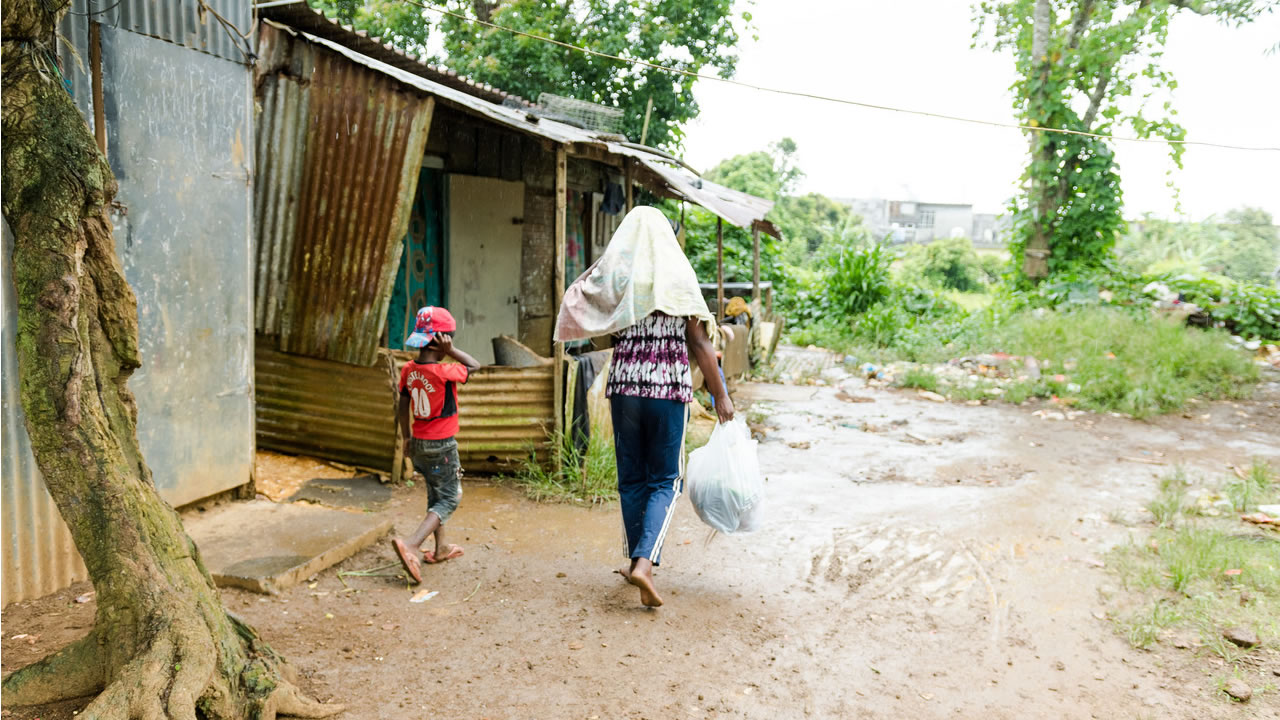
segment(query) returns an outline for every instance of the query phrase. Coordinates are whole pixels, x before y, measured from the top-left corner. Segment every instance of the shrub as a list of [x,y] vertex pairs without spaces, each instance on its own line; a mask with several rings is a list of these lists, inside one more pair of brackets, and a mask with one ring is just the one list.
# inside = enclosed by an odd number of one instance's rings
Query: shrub
[[891,288],[889,271],[892,258],[890,251],[882,244],[877,243],[867,247],[857,248],[844,248],[830,258],[831,273],[827,280],[827,298],[830,308],[850,316],[864,312],[888,296]]

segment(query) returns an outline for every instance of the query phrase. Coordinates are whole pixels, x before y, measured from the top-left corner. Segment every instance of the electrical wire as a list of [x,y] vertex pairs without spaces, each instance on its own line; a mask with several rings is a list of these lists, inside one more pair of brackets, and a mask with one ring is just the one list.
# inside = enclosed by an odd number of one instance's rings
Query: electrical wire
[[404,0],[409,4],[425,10],[449,16],[463,21],[544,42],[578,52],[673,74],[746,88],[754,91],[835,103],[868,109],[900,113],[979,125],[1034,132],[1081,136],[1106,140],[1167,145],[1200,146],[1232,150],[1262,152],[1280,152],[1280,146],[1248,146],[1202,141],[1131,137],[1093,133],[1085,131],[985,120],[929,111],[903,108],[817,94],[758,85],[656,64],[644,60],[619,56],[571,44],[563,41],[473,18],[439,7],[412,0]]

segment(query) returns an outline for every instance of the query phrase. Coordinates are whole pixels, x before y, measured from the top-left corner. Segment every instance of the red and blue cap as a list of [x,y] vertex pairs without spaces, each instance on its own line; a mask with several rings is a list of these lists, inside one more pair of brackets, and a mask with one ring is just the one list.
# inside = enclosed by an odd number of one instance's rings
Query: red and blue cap
[[420,348],[429,344],[437,333],[450,333],[456,331],[457,324],[453,316],[447,309],[440,307],[427,306],[420,309],[417,313],[414,332],[403,343],[408,347]]

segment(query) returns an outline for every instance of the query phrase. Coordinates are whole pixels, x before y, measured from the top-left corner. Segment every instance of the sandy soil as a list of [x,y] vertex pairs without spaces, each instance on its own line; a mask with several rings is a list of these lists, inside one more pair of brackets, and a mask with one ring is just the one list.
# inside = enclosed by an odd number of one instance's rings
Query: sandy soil
[[[623,562],[617,507],[537,506],[505,488],[469,481],[449,539],[466,547],[464,558],[426,569],[423,587],[440,593],[426,603],[410,604],[413,591],[392,577],[342,577],[337,571],[376,568],[394,560],[385,542],[274,598],[228,589],[223,599],[295,663],[315,695],[349,704],[345,718],[984,718],[1280,718],[1280,692],[1263,692],[1247,705],[1233,705],[1214,689],[1223,669],[1194,651],[1138,652],[1115,635],[1103,611],[1115,580],[1097,565],[1108,547],[1142,532],[1118,520],[1141,517],[1157,476],[1177,463],[1214,475],[1258,455],[1280,463],[1280,388],[1273,382],[1252,402],[1204,404],[1197,412],[1147,423],[1093,414],[1058,423],[1031,416],[1034,407],[969,407],[929,402],[905,391],[865,391],[874,403],[842,402],[831,387],[742,385],[736,394],[766,419],[759,457],[768,476],[770,523],[758,534],[706,540],[707,532],[683,499],[657,579],[668,603],[658,611],[639,608],[636,591],[611,572]],[[92,621],[93,602],[75,603],[83,587],[33,602],[11,605],[4,612],[3,669],[7,672],[81,635]],[[421,486],[397,491],[391,514],[404,533],[420,520],[425,500]],[[13,710],[13,718],[65,718],[83,702],[37,711]],[[1265,668],[1280,673],[1280,652],[1263,649]],[[38,634],[34,645],[12,636]]]

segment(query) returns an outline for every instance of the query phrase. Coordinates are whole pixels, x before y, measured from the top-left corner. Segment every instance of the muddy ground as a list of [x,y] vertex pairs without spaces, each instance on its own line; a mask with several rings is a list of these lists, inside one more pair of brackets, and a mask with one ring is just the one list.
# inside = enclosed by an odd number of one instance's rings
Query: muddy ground
[[[756,535],[712,539],[683,499],[657,577],[668,603],[657,611],[640,608],[636,591],[611,572],[623,562],[617,507],[537,506],[508,489],[470,480],[451,528],[466,557],[426,570],[423,587],[440,593],[423,604],[408,603],[413,592],[391,577],[338,577],[337,571],[376,568],[393,560],[385,542],[274,598],[228,589],[223,599],[295,663],[313,694],[349,705],[344,718],[983,718],[1280,718],[1280,692],[1262,691],[1247,706],[1229,703],[1215,682],[1228,671],[1201,649],[1137,651],[1116,635],[1104,613],[1117,581],[1098,565],[1109,546],[1143,534],[1143,506],[1155,493],[1156,478],[1177,464],[1215,476],[1258,456],[1280,464],[1280,386],[1272,381],[1249,403],[1204,403],[1188,414],[1143,422],[1086,413],[1071,421],[1045,421],[1031,414],[1037,407],[939,405],[905,391],[864,391],[874,402],[843,402],[832,387],[740,384],[735,394],[768,429],[758,451],[768,479],[770,523]],[[74,603],[86,585],[36,602],[16,604],[4,610],[3,669],[7,672],[82,635],[92,621],[93,603]],[[404,533],[422,518],[424,490],[399,489],[389,512]],[[11,717],[67,718],[82,702]],[[1261,672],[1280,672],[1280,651],[1263,648]],[[35,645],[12,635],[39,635]]]

